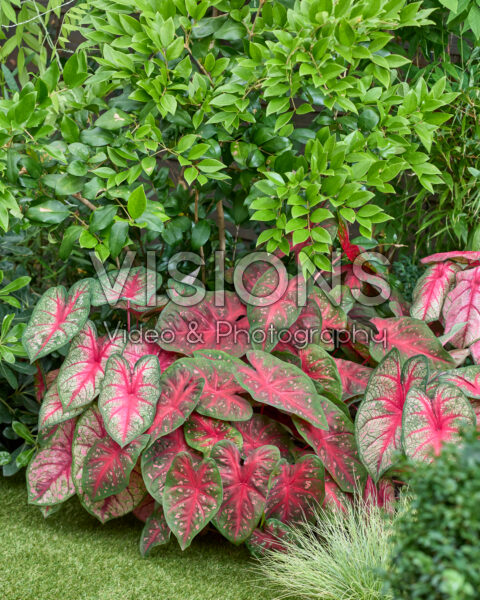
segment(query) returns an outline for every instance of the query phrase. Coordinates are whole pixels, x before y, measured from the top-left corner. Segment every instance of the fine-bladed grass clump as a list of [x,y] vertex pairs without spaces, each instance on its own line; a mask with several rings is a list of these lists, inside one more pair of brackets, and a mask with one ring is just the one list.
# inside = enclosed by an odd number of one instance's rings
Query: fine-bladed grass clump
[[313,522],[292,526],[288,538],[281,539],[285,551],[266,551],[255,570],[274,587],[278,598],[337,600],[392,600],[385,588],[382,574],[389,570],[391,550],[390,537],[392,518],[381,508],[358,501],[346,506],[345,511],[319,509]]

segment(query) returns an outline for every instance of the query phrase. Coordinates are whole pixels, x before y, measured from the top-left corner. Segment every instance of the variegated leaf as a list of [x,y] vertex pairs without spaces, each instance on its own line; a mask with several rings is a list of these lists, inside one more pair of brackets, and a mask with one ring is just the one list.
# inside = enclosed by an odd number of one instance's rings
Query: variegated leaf
[[22,337],[23,343],[31,363],[65,345],[81,330],[88,318],[90,307],[90,293],[91,279],[85,279],[78,282],[71,287],[68,293],[63,286],[51,288],[45,292],[36,305]]
[[220,441],[225,440],[229,440],[236,444],[238,448],[242,448],[243,440],[239,431],[232,426],[224,422],[197,414],[193,413],[185,424],[184,427],[185,438],[189,446],[194,449],[199,451],[208,456],[214,445]]
[[142,531],[140,541],[140,552],[142,556],[147,556],[154,547],[168,543],[171,533],[165,518],[162,506],[156,503],[154,511],[148,518]]
[[447,295],[455,281],[455,275],[460,270],[459,266],[452,262],[448,262],[441,263],[436,263],[429,267],[425,273],[418,281],[413,292],[413,303],[410,309],[410,313],[412,317],[428,322],[438,320],[441,316],[443,304]]
[[176,537],[182,550],[188,547],[194,538],[208,523],[215,515],[219,509],[222,499],[222,483],[217,465],[212,459],[207,458],[200,463],[194,463],[190,454],[186,452],[182,452],[175,457],[167,474],[163,498],[163,508],[168,525]]
[[107,362],[105,375],[98,404],[104,420],[106,429],[111,437],[121,446],[125,446],[147,430],[152,424],[160,391],[160,368],[157,356],[147,355],[140,359],[132,370],[126,360],[118,355],[113,355]]

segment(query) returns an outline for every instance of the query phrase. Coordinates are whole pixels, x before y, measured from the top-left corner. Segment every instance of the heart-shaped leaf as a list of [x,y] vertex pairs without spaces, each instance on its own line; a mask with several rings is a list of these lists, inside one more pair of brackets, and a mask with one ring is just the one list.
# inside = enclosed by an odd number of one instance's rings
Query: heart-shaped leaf
[[229,440],[235,443],[241,450],[243,443],[242,436],[234,427],[224,422],[197,414],[193,413],[184,426],[185,439],[190,447],[201,452],[206,455],[209,455],[212,448],[218,442],[224,440]]
[[192,363],[192,372],[194,377],[200,379],[204,384],[203,391],[195,410],[203,415],[223,420],[234,421],[246,421],[252,416],[252,407],[249,401],[238,394],[244,392],[243,388],[237,383],[234,373],[237,366],[242,363],[227,355],[220,360],[211,360],[196,355]]
[[83,329],[73,340],[68,354],[60,370],[58,378],[58,388],[63,407],[67,412],[88,405],[98,395],[105,371],[107,361],[112,354],[120,352],[124,346],[123,335],[120,331],[110,338],[106,336],[102,338],[98,338],[95,324],[88,320]]
[[73,482],[71,469],[72,465],[72,444],[75,427],[75,420],[69,420],[58,425],[45,444],[37,453],[29,464],[27,471],[27,486],[29,503],[41,506],[50,506],[63,502],[75,494],[75,488]]
[[122,447],[109,437],[103,439],[96,442],[89,451],[86,457],[83,469],[82,482],[81,486],[84,493],[94,502],[98,502],[108,497],[119,493],[128,486],[130,475],[141,453],[148,441],[148,436],[144,435],[135,439],[127,447]]
[[242,464],[240,452],[234,443],[227,441],[221,441],[213,449],[211,455],[216,462],[218,466],[223,484],[223,502],[214,520],[214,524],[223,535],[231,542],[238,544],[248,539],[256,527],[264,510],[268,488],[269,478],[280,458],[279,449],[273,446],[264,446],[253,451]]
[[188,547],[194,538],[216,514],[221,504],[222,498],[222,483],[219,471],[214,461],[208,458],[199,463],[193,461],[189,452],[182,452],[175,457],[167,474],[163,498],[163,508],[168,525],[176,537],[182,550]]
[[460,440],[460,429],[475,426],[476,420],[472,407],[461,390],[447,384],[439,384],[433,391],[430,398],[425,391],[417,388],[411,388],[408,392],[404,408],[403,417],[402,443],[407,456],[413,459],[423,461],[430,461],[439,454],[444,443]]
[[298,368],[262,351],[249,351],[247,356],[252,368],[247,365],[239,366],[235,375],[241,386],[249,392],[256,401],[270,405],[284,411],[298,416],[318,427],[323,428],[327,427],[321,403],[321,398],[318,394],[312,381]]
[[330,474],[343,491],[354,492],[362,486],[367,475],[359,457],[354,434],[354,426],[351,420],[345,415],[343,411],[331,402],[325,399],[322,403],[328,423],[328,430],[321,430],[312,426],[308,423],[295,419],[295,424],[300,434],[320,458]]
[[355,426],[356,437],[359,453],[362,461],[375,482],[393,465],[397,453],[401,450],[401,438],[402,416],[405,401],[408,390],[414,386],[424,388],[428,379],[428,364],[424,356],[414,357],[406,362],[402,370],[399,352],[394,348],[376,368],[370,378],[364,398],[356,415]]
[[87,320],[90,311],[91,279],[85,279],[78,282],[71,287],[68,293],[63,286],[51,288],[45,292],[36,305],[23,335],[22,340],[31,363],[63,346],[73,338],[82,328]]
[[275,518],[284,523],[292,523],[312,519],[316,508],[322,505],[324,498],[324,468],[322,462],[316,455],[304,455],[293,465],[282,459],[279,469],[281,471],[274,477],[272,485],[268,492],[265,509],[265,518]]
[[386,356],[391,349],[396,348],[403,360],[419,354],[423,355],[430,360],[432,367],[445,369],[454,366],[454,361],[447,351],[445,351],[441,343],[425,322],[409,317],[384,318],[376,317],[371,319],[371,323],[375,326],[379,333],[370,343],[370,351],[373,358],[379,362]]
[[259,350],[271,351],[280,341],[278,336],[283,330],[287,330],[297,319],[303,307],[299,304],[299,287],[304,278],[300,276],[294,277],[288,281],[285,270],[281,275],[276,268],[271,268],[264,273],[255,284],[252,291],[252,295],[255,299],[255,304],[252,302],[248,303],[247,314],[251,329],[253,347]]
[[289,449],[289,438],[286,431],[280,424],[264,415],[260,414],[254,414],[249,421],[236,423],[236,427],[242,436],[243,440],[243,455],[248,456],[256,449],[266,445],[275,446],[279,449],[280,453],[283,458],[289,458],[290,454]]
[[167,473],[175,456],[181,452],[188,452],[190,449],[186,442],[182,428],[179,428],[169,434],[159,438],[143,453],[141,461],[142,474],[148,491],[155,500],[161,503],[163,496],[163,490],[165,483]]
[[412,317],[428,322],[438,320],[441,316],[443,304],[447,295],[455,281],[455,275],[460,270],[459,266],[452,262],[448,262],[442,263],[436,263],[429,267],[423,276],[418,280],[413,293],[413,303],[410,309],[410,313]]
[[165,350],[177,352],[184,354],[192,354],[195,350],[208,349],[222,350],[236,356],[242,356],[249,347],[248,333],[249,329],[245,306],[241,303],[236,294],[232,292],[225,292],[225,301],[223,306],[215,305],[215,292],[207,292],[204,299],[194,306],[185,307],[171,301],[162,312],[156,326],[156,330],[172,332],[159,343]]
[[113,306],[122,301],[127,301],[133,305],[155,308],[156,292],[161,283],[161,279],[159,275],[152,270],[148,270],[143,267],[138,267],[134,268],[125,268],[109,272],[102,273],[98,278],[93,281],[92,292],[92,306],[101,306],[107,304]]
[[98,404],[108,433],[120,446],[125,446],[147,430],[152,424],[155,414],[156,406],[160,393],[160,367],[156,356],[147,355],[140,359],[132,370],[126,360],[118,355],[113,355],[107,362],[105,375]]
[[153,440],[170,433],[182,425],[193,411],[197,404],[203,390],[204,382],[193,376],[190,359],[183,359],[173,363],[160,377],[160,397],[157,403],[155,416],[152,425],[147,431]]
[[140,543],[140,552],[142,556],[147,556],[154,547],[168,543],[171,533],[165,518],[162,506],[156,503],[154,511],[147,519],[141,534]]

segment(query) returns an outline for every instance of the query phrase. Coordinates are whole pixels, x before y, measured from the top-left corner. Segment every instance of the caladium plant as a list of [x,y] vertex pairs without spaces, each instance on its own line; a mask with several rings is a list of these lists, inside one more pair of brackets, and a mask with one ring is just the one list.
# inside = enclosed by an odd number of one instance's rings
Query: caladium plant
[[[413,316],[387,316],[391,313],[362,306],[343,288],[341,304],[320,288],[309,289],[303,308],[294,303],[301,281],[289,277],[284,293],[266,309],[252,309],[234,292],[226,291],[223,305],[217,307],[213,291],[193,306],[168,302],[152,330],[150,313],[142,310],[156,292],[158,280],[138,267],[132,276],[114,272],[106,292],[101,282],[81,281],[68,291],[58,288],[45,292],[28,326],[23,340],[33,363],[50,353],[57,368],[48,374],[40,408],[38,449],[27,471],[29,499],[48,516],[75,493],[86,510],[103,522],[132,512],[144,522],[139,549],[144,555],[175,537],[183,549],[206,527],[215,528],[234,544],[245,542],[256,555],[266,548],[279,548],[290,524],[312,516],[318,505],[342,511],[355,493],[387,508],[392,504],[395,488],[389,476],[402,452],[416,460],[430,460],[444,441],[454,439],[459,428],[474,423],[480,392],[480,366],[455,367],[459,332],[474,347],[470,324],[465,335],[462,322],[448,339],[437,334],[455,304],[447,299],[462,281],[458,276],[476,268],[476,262],[449,256],[447,266],[433,261],[436,276],[425,276],[417,287]],[[361,322],[370,333],[386,331],[385,343],[349,340],[340,344],[334,335],[352,331]],[[270,269],[250,270],[247,291],[261,295],[271,289],[273,278]],[[310,325],[317,330],[304,344],[284,340],[280,330],[292,336]],[[105,303],[112,304],[115,333],[102,329],[99,313],[107,310]],[[142,325],[136,339],[128,338],[132,305]],[[266,332],[273,328],[272,343],[249,340],[249,331]],[[332,334],[324,340],[317,327]],[[124,283],[120,290],[114,279],[121,276]]]

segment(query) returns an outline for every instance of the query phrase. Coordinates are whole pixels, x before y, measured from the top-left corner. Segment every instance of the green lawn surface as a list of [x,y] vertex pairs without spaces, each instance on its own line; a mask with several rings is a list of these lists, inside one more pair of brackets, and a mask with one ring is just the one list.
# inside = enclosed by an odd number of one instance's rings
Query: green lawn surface
[[253,562],[244,546],[234,547],[214,531],[194,540],[191,547],[182,552],[174,538],[167,546],[155,548],[149,557],[141,558],[138,547],[142,523],[131,515],[102,525],[82,508],[76,498],[69,500],[61,510],[44,519],[38,508],[27,504],[27,497],[23,475],[10,479],[0,478],[0,600],[273,600],[274,594],[260,584],[257,577],[252,571]]

